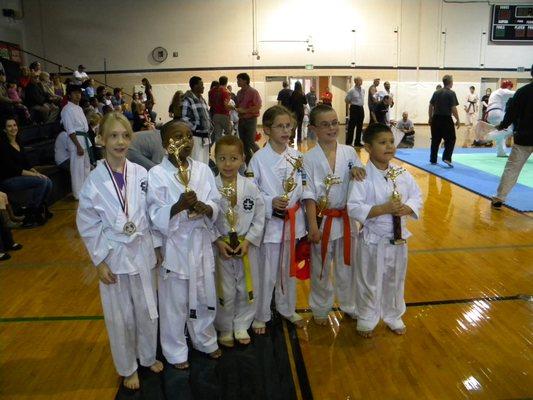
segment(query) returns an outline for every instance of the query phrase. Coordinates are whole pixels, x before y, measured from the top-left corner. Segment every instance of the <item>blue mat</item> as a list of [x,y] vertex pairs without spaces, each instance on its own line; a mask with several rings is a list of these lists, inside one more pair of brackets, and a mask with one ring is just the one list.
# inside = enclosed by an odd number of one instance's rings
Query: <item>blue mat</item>
[[[454,162],[454,168],[450,168],[440,160],[442,155],[439,152],[439,161],[437,165],[431,165],[429,161],[429,148],[415,148],[413,149],[398,149],[395,157],[400,160],[447,180],[455,184],[485,197],[490,198],[495,194],[500,180],[500,176],[491,174],[458,162]],[[511,191],[508,196],[505,204],[511,208],[521,212],[533,212],[533,189],[527,186],[517,183]],[[454,153],[489,152],[494,153],[494,149],[481,149],[461,148],[455,150]]]

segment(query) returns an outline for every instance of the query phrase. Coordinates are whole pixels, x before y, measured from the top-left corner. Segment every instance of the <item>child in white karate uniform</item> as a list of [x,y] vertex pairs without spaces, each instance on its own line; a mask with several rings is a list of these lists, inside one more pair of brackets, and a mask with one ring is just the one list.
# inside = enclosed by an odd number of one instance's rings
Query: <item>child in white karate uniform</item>
[[405,170],[395,179],[396,189],[402,198],[390,199],[395,187],[389,174],[399,167],[389,164],[395,154],[394,137],[389,127],[381,124],[373,124],[366,129],[363,135],[366,150],[370,154],[370,159],[366,166],[366,179],[362,181],[353,181],[349,193],[347,205],[349,216],[357,219],[363,226],[359,239],[358,253],[356,269],[356,303],[358,311],[357,330],[360,335],[366,338],[370,337],[381,318],[393,332],[400,335],[405,333],[406,329],[401,317],[405,313],[404,288],[407,264],[407,245],[405,241],[390,242],[395,238],[394,231],[393,216],[401,217],[398,229],[401,233],[401,238],[406,239],[411,235],[406,227],[406,217],[411,216],[415,218],[419,217],[422,204],[420,189],[411,174]]
[[[215,160],[220,174],[216,179],[217,186],[222,194],[221,207],[216,224],[220,236],[217,240],[216,267],[217,289],[219,301],[215,323],[215,327],[220,331],[219,343],[228,347],[233,347],[235,338],[241,344],[250,344],[250,337],[247,331],[251,325],[256,312],[255,286],[257,286],[257,271],[259,267],[259,248],[262,239],[265,220],[265,208],[263,198],[259,190],[252,180],[244,177],[237,172],[244,162],[244,145],[237,136],[227,135],[217,141],[215,149]],[[231,246],[231,235],[233,237],[235,248]],[[230,223],[234,224],[233,234]]]
[[[310,113],[310,128],[316,135],[319,143],[304,155],[304,168],[308,179],[303,195],[305,202],[309,231],[308,238],[313,243],[311,254],[311,290],[309,300],[315,322],[320,325],[325,325],[328,321],[328,315],[332,308],[335,294],[342,310],[353,318],[357,316],[353,284],[354,262],[357,227],[355,222],[352,226],[346,208],[348,186],[353,176],[362,181],[365,176],[365,170],[353,147],[337,143],[339,124],[337,114],[329,105],[317,105]],[[337,183],[332,185],[327,190],[325,182],[327,178],[335,179]],[[321,225],[317,224],[317,215],[321,216]],[[323,201],[328,198],[328,205]]]
[[[259,272],[259,283],[256,315],[252,326],[256,334],[265,334],[265,323],[271,319],[270,305],[274,288],[276,309],[282,316],[299,327],[303,327],[306,322],[295,312],[296,304],[296,278],[295,243],[306,234],[304,215],[300,203],[303,190],[302,169],[295,170],[293,165],[303,154],[289,146],[290,138],[294,123],[291,113],[284,106],[274,106],[265,111],[262,119],[264,132],[269,138],[268,143],[260,150],[256,152],[250,162],[249,168],[253,172],[254,180],[264,197],[266,212],[265,234],[261,246],[261,259],[264,263]],[[284,181],[292,177],[296,187],[285,197]]]
[[158,238],[152,235],[146,208],[147,173],[144,168],[125,159],[133,134],[129,121],[120,113],[113,112],[106,115],[102,121],[100,131],[101,140],[105,147],[105,157],[90,174],[81,189],[76,223],[81,237],[97,270],[100,281],[100,290],[105,322],[109,337],[111,350],[116,369],[124,379],[123,385],[130,389],[139,389],[137,357],[142,365],[157,373],[163,369],[162,363],[156,359],[157,337],[157,313],[155,279],[155,272],[161,259],[159,249],[154,250],[155,246],[160,246]]
[[212,243],[216,238],[213,224],[218,215],[220,195],[217,189],[213,174],[207,165],[190,158],[194,144],[191,131],[186,123],[174,120],[164,125],[161,131],[163,146],[169,152],[176,150],[178,154],[168,154],[160,164],[150,169],[148,176],[148,206],[150,217],[154,227],[163,237],[163,261],[158,280],[160,320],[160,336],[163,353],[168,362],[178,369],[188,369],[188,347],[185,336],[186,325],[193,347],[215,359],[222,356],[217,344],[216,332],[213,325],[216,311],[216,297],[214,275],[215,266]]

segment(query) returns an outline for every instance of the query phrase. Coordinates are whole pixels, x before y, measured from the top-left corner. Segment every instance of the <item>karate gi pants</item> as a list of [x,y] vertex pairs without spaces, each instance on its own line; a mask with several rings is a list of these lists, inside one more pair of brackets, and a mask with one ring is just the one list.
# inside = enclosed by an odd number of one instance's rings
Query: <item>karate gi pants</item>
[[70,152],[70,173],[71,177],[72,193],[75,199],[79,199],[79,194],[85,180],[90,172],[90,159],[89,154],[87,149],[83,149],[85,153],[81,156],[78,155],[76,147],[73,143],[69,143],[68,147]]
[[341,310],[353,317],[357,315],[355,303],[354,286],[354,270],[353,265],[354,254],[356,250],[354,237],[352,240],[351,265],[346,266],[344,262],[344,241],[342,237],[341,238],[329,241],[321,280],[320,276],[322,270],[321,243],[312,245],[311,260],[311,289],[309,297],[309,303],[315,318],[326,318],[332,309],[335,295]]
[[[246,286],[244,270],[242,259],[234,257],[228,260],[224,260],[220,258],[217,261],[217,279],[219,291],[216,297],[223,298],[224,304],[217,304],[217,312],[215,320],[215,327],[222,332],[231,332],[249,329],[255,317],[257,298],[251,304],[248,300],[248,294],[246,290]],[[252,249],[250,245],[248,256],[250,260],[250,264],[252,275],[254,295],[256,298],[258,291],[257,285],[258,281],[257,271],[258,249]]]
[[196,311],[197,319],[190,318],[188,302],[189,284],[189,279],[180,279],[175,272],[167,272],[165,268],[161,268],[158,281],[159,308],[160,318],[160,337],[163,354],[169,363],[174,364],[186,362],[188,358],[188,348],[185,333],[186,326],[194,348],[208,354],[218,349],[216,332],[213,324],[216,312],[208,309],[204,281],[203,277],[198,277],[197,284],[197,290],[198,302]]
[[258,268],[258,288],[256,296],[257,306],[255,320],[263,322],[268,322],[271,318],[271,312],[270,307],[273,291],[275,287],[275,305],[277,310],[283,317],[288,318],[294,315],[296,304],[296,278],[289,276],[290,272],[289,258],[290,256],[290,241],[286,240],[284,245],[283,264],[284,266],[280,272],[279,262],[281,247],[281,243],[262,243],[260,250],[260,259],[264,264]]
[[[501,157],[507,155],[505,149],[505,143],[507,138],[513,134],[513,125],[504,130],[496,130],[491,132],[487,135],[487,139],[495,141],[497,150],[497,155]],[[505,114],[503,111],[494,109],[489,112],[487,118],[487,122],[491,124],[496,126],[500,124],[503,119]]]
[[[142,366],[148,367],[154,364],[156,360],[157,338],[157,318],[151,320],[141,280],[140,275],[117,274],[117,283],[108,285],[100,282],[100,291],[105,323],[108,333],[113,361],[119,375],[126,377],[131,375],[138,369],[137,358]],[[151,269],[151,277],[152,289],[154,299],[156,295],[155,276],[155,269]]]
[[357,329],[361,331],[369,331],[374,329],[381,318],[392,329],[400,329],[405,326],[401,318],[406,309],[404,298],[404,288],[407,264],[407,245],[391,245],[385,240],[378,244],[366,243],[361,235],[359,241],[356,271],[356,298],[358,314]]

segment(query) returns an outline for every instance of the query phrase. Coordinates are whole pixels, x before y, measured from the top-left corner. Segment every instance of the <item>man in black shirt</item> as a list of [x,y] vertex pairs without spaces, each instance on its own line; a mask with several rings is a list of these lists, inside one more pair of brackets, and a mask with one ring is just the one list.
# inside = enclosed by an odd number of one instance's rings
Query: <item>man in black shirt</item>
[[453,76],[444,74],[443,81],[444,88],[435,91],[430,101],[428,112],[429,116],[429,123],[431,127],[431,141],[430,160],[431,164],[437,164],[437,159],[438,151],[441,141],[444,140],[444,150],[442,159],[450,168],[453,167],[452,162],[452,156],[456,138],[455,128],[452,118],[452,114],[455,118],[457,128],[460,124],[457,108],[458,102],[455,92],[451,90],[453,83]]
[[[523,167],[533,151],[533,81],[517,90],[510,102],[508,109],[507,109],[503,120],[497,128],[499,130],[507,129],[512,123],[515,126],[514,143],[503,173],[501,177],[496,196],[492,200],[492,206],[497,209],[500,209],[508,194],[516,183]],[[533,79],[533,64],[530,72]]]
[[281,105],[287,108],[291,107],[290,106],[290,102],[291,96],[293,92],[289,87],[289,86],[288,82],[284,81],[282,85],[283,85],[283,89],[278,93],[277,101],[278,99],[278,105]]
[[391,105],[392,101],[391,97],[387,95],[385,95],[381,101],[375,104],[374,109],[374,114],[377,122],[385,125],[389,125],[389,122],[387,117],[390,105]]

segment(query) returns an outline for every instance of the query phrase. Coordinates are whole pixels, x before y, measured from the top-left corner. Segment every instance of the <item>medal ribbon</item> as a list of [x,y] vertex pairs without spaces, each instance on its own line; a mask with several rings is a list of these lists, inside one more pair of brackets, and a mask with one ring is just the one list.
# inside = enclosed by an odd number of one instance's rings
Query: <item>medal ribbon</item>
[[124,196],[116,181],[112,171],[107,161],[108,160],[104,160],[104,164],[110,176],[120,204],[122,209],[125,214],[128,220],[128,214],[127,191],[127,163],[125,163],[123,177],[124,175]]

